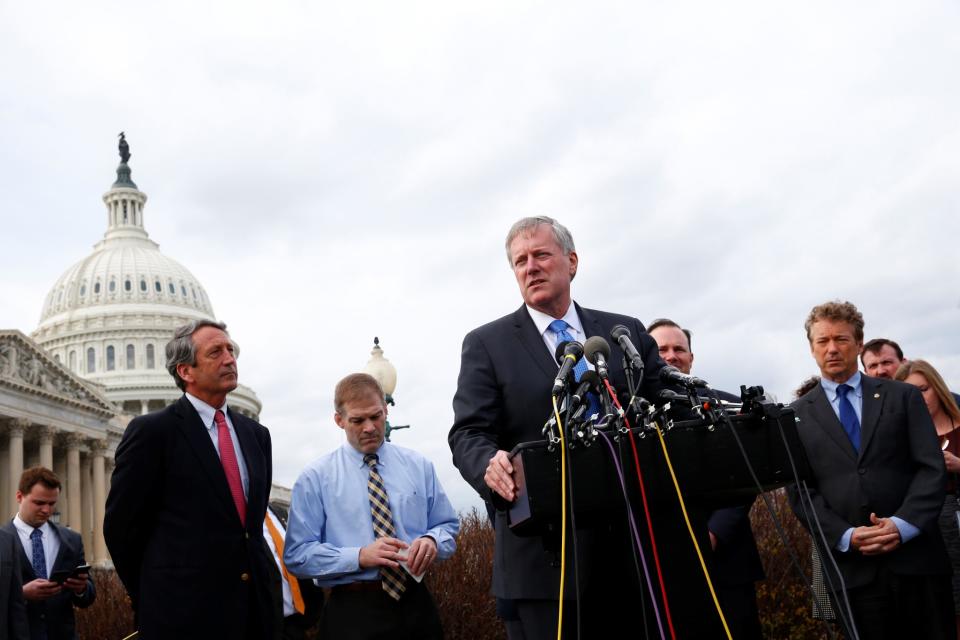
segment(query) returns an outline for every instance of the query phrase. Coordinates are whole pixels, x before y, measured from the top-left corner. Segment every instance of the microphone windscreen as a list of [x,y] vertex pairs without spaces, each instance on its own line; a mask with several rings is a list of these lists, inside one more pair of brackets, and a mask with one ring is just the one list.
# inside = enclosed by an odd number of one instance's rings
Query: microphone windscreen
[[600,379],[598,374],[593,370],[587,369],[581,376],[579,381],[580,383],[587,382],[592,386],[596,386],[599,385]]
[[602,355],[605,360],[610,358],[610,347],[606,340],[600,336],[594,336],[587,339],[584,345],[584,354],[591,363],[597,365],[597,354]]
[[574,356],[574,360],[579,360],[583,355],[584,347],[578,341],[562,341],[557,346],[555,353],[555,358],[558,364],[562,364],[567,355]]
[[611,329],[610,336],[613,341],[617,342],[621,336],[631,337],[631,333],[628,328],[621,324],[617,324]]
[[684,375],[677,368],[670,365],[665,365],[659,369],[659,376],[661,380],[666,381],[670,381],[674,379],[676,374]]

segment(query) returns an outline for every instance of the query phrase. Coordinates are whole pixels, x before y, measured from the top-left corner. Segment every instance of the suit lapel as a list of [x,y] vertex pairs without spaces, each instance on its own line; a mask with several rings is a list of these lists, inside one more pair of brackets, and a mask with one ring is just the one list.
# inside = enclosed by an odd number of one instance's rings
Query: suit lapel
[[[237,518],[237,525],[240,521],[230,491],[222,465],[206,428],[198,414],[186,396],[182,396],[176,406],[176,413],[179,418],[177,425],[193,451],[201,467],[210,480],[212,489],[221,503],[229,508],[230,512]],[[185,459],[181,464],[190,464]]]
[[603,337],[603,329],[597,317],[588,310],[581,308],[578,304],[574,303],[577,312],[580,319],[583,324],[583,329],[587,337],[599,336]]
[[860,457],[866,451],[876,431],[883,402],[883,384],[881,380],[861,375],[862,402],[861,439]]
[[4,529],[10,533],[15,540],[15,549],[20,553],[20,564],[22,571],[22,575],[29,577],[29,580],[23,580],[24,584],[37,578],[33,568],[31,559],[27,555],[25,549],[22,544],[19,533],[11,520],[9,524]]
[[857,454],[844,429],[828,400],[822,386],[818,385],[810,395],[808,402],[810,403],[810,410],[815,422],[854,462],[857,458]]
[[558,365],[549,352],[541,335],[537,332],[537,328],[523,304],[513,315],[513,319],[516,337],[539,367],[549,378],[555,378],[558,370]]
[[74,567],[61,567],[61,564],[65,561],[65,557],[72,552],[72,548],[67,541],[65,536],[63,536],[59,528],[51,522],[49,523],[52,533],[56,535],[59,542],[59,547],[57,555],[52,565],[54,571],[60,568],[71,569]]

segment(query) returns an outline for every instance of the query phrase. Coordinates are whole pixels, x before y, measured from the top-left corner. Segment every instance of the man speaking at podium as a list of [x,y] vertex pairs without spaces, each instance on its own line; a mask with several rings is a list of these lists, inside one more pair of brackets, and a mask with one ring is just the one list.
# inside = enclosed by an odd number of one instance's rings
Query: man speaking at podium
[[[510,230],[506,240],[507,255],[525,303],[517,311],[469,332],[463,342],[458,386],[453,402],[455,417],[448,439],[456,467],[482,498],[496,506],[493,594],[500,598],[515,600],[525,640],[557,637],[560,570],[555,554],[545,551],[541,537],[518,537],[510,530],[506,510],[516,496],[508,452],[519,443],[544,439],[540,430],[552,411],[551,387],[559,369],[554,356],[557,343],[571,339],[582,343],[590,336],[608,337],[613,327],[619,323],[630,329],[632,340],[646,365],[640,392],[651,401],[661,388],[657,373],[663,366],[655,343],[636,318],[582,308],[571,300],[570,285],[578,270],[578,258],[570,231],[549,216],[520,219]],[[621,617],[625,629],[640,624],[640,594],[623,516],[618,514],[615,521],[577,530],[581,628],[585,632]],[[570,601],[564,608],[564,636],[573,637],[576,627],[575,574],[568,558],[564,597]],[[627,390],[619,347],[614,343],[609,360],[609,379],[619,392]]]

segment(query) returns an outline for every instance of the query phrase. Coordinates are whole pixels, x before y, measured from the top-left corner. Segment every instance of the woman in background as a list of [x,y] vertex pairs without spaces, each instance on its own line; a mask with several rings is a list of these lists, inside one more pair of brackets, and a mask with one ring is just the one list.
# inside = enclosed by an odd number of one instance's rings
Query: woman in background
[[[959,490],[958,475],[960,471],[960,408],[938,372],[926,361],[918,359],[900,366],[895,375],[896,380],[904,381],[919,388],[935,426],[943,452],[947,473],[947,484],[943,507],[939,521],[941,531],[953,569],[953,595],[955,611],[960,614],[960,532],[958,528]],[[960,637],[960,615],[957,615],[957,630]]]

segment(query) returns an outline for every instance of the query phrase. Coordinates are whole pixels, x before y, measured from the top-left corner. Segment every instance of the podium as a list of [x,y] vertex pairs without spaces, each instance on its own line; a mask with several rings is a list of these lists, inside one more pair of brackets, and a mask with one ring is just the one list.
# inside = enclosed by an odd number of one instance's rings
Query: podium
[[[762,415],[755,413],[735,415],[716,423],[700,420],[672,422],[664,432],[664,439],[684,500],[692,500],[711,508],[747,504],[759,493],[731,430],[736,432],[763,490],[768,491],[795,482],[790,460],[791,456],[800,480],[810,479],[809,464],[797,433],[795,414],[789,407],[776,407]],[[518,444],[511,453],[517,497],[508,512],[509,527],[519,536],[547,535],[559,529],[561,508],[559,444],[551,447],[545,440]],[[611,451],[602,437],[598,436],[588,447],[581,443],[567,451],[568,481],[572,487],[574,516],[578,528],[588,526],[599,518],[622,518],[626,504]],[[635,427],[632,431],[649,504],[653,510],[677,503],[677,496],[657,433]],[[625,433],[613,442],[613,433],[608,433],[622,468],[627,498],[635,512],[642,509],[633,451]]]

